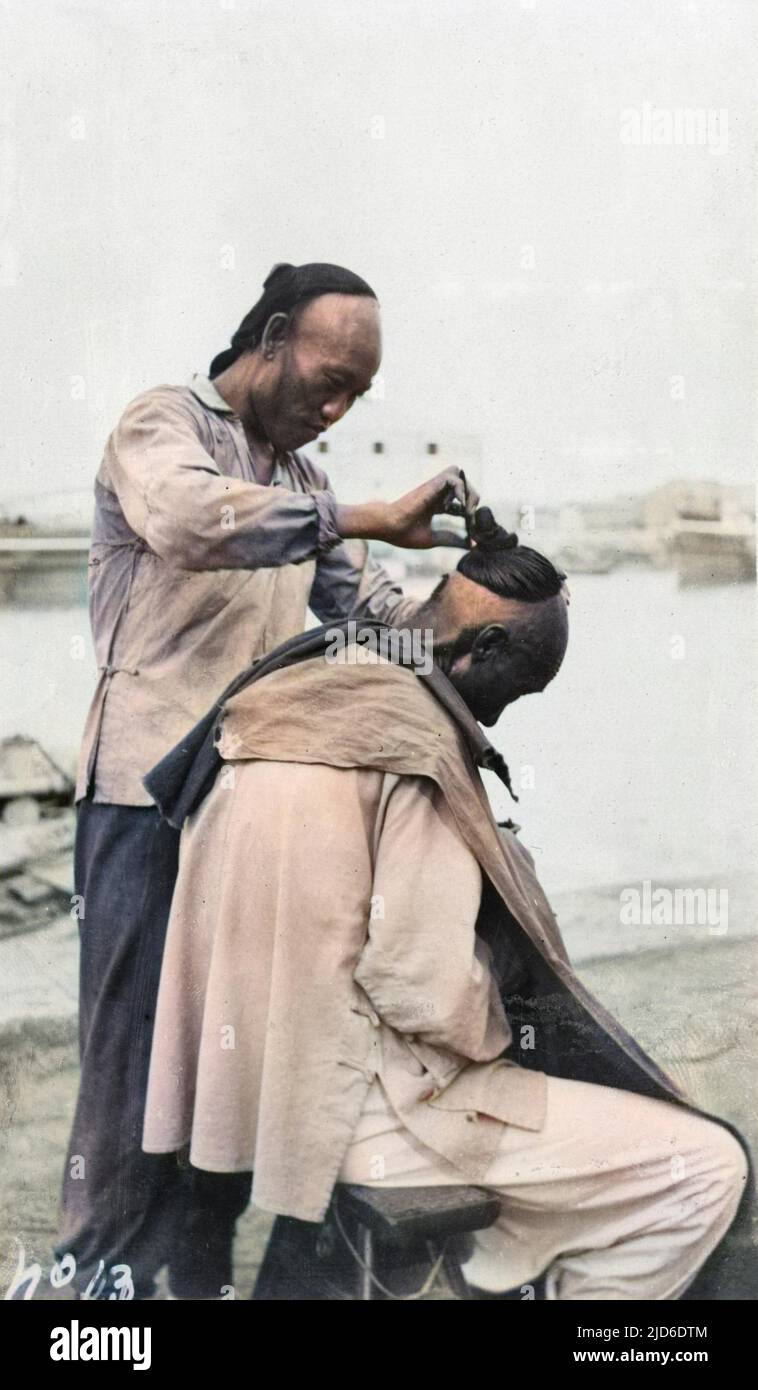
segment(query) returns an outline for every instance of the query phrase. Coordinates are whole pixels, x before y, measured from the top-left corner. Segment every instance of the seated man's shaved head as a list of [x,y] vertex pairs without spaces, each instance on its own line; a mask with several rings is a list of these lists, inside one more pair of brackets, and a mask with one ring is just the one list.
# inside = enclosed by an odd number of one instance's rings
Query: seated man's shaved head
[[454,573],[443,580],[422,609],[417,621],[429,623],[434,633],[434,657],[480,722],[491,727],[507,705],[526,694],[542,691],[556,675],[564,658],[568,637],[568,594],[564,575],[539,553],[518,543],[517,537],[496,525],[489,510],[482,507],[476,515],[479,530],[474,532],[475,546],[465,554]]

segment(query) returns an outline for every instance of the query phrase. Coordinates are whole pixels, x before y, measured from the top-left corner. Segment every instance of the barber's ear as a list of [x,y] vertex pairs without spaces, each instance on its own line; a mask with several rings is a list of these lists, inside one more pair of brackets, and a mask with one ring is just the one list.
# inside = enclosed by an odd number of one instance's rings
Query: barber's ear
[[271,360],[286,340],[289,323],[289,315],[281,312],[271,316],[267,322],[261,338],[261,350],[264,357]]
[[502,624],[490,624],[479,632],[474,640],[471,651],[471,658],[472,664],[505,653],[510,647],[510,638],[507,630]]

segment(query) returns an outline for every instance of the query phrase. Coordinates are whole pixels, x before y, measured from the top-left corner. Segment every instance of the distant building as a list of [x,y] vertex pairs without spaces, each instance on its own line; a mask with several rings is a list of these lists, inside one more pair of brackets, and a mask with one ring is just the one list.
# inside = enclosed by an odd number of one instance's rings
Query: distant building
[[621,531],[643,527],[645,523],[645,497],[640,494],[634,495],[624,494],[604,500],[595,500],[583,503],[578,508],[584,528],[591,531]]
[[652,491],[644,500],[644,518],[647,526],[660,531],[678,529],[681,523],[691,521],[716,523],[720,522],[755,521],[755,488],[748,484],[724,484],[709,480],[703,481],[675,480]]
[[394,431],[390,433],[360,431],[346,428],[332,431],[315,445],[309,445],[303,450],[328,472],[341,500],[349,503],[372,496],[388,499],[411,489],[435,473],[451,465],[462,468],[478,489],[482,491],[482,444],[478,436],[455,434],[430,429],[427,433]]
[[678,480],[655,490],[646,498],[646,519],[651,533],[656,534],[668,559],[678,570],[680,583],[693,584],[755,581],[755,489],[749,485],[728,485],[709,480],[694,482]]

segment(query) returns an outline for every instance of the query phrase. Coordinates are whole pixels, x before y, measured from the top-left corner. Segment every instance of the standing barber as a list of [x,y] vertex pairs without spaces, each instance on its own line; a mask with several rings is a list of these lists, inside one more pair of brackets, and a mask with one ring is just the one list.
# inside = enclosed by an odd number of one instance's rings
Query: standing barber
[[234,1221],[249,1199],[249,1176],[205,1173],[140,1151],[145,1089],[163,942],[177,862],[178,834],[162,821],[142,785],[142,778],[200,717],[239,669],[303,629],[308,604],[323,622],[355,614],[402,623],[416,607],[353,540],[381,539],[406,548],[461,543],[453,534],[432,530],[432,518],[455,501],[471,509],[477,502],[457,469],[448,469],[396,502],[340,506],[324,473],[296,451],[342,417],[370,385],[381,354],[379,307],[370,285],[349,271],[329,264],[279,265],[268,275],[260,298],[205,376],[196,375],[189,387],[159,386],[130,403],[108,442],[95,487],[96,507],[90,559],[90,609],[100,677],[85,729],[79,769],[75,885],[80,914],[80,1089],[63,1184],[63,1222],[57,1254],[76,1257],[78,1290],[105,1299],[126,1280],[113,1267],[128,1264],[136,1298],[151,1296],[156,1270],[168,1263],[170,1290],[178,1296],[217,1297],[230,1282]]

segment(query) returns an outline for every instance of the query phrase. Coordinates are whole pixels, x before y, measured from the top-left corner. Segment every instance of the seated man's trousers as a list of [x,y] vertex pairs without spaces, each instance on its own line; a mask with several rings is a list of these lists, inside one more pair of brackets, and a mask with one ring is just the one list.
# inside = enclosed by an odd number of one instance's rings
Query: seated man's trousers
[[72,1254],[77,1262],[76,1287],[90,1297],[108,1298],[114,1266],[128,1264],[137,1299],[151,1296],[156,1271],[168,1263],[170,1288],[178,1296],[217,1297],[232,1280],[232,1244],[236,1219],[249,1203],[251,1175],[202,1173],[172,1155],[147,1155],[141,1149],[147,1077],[164,942],[177,866],[179,835],[151,808],[96,804],[87,799],[79,804],[75,857],[75,888],[80,914],[80,1088],[64,1175],[62,1227],[55,1257]]
[[[489,1292],[524,1288],[524,1298],[543,1272],[547,1300],[674,1300],[681,1296],[732,1223],[747,1179],[747,1162],[741,1146],[726,1129],[675,1104],[608,1087],[549,1076],[546,1121],[540,1132],[503,1124],[498,1152],[481,1185],[493,1189],[503,1199],[497,1223],[475,1235],[473,1256],[462,1268],[469,1283]],[[387,1187],[450,1185],[471,1182],[461,1172],[415,1139],[392,1110],[381,1082],[376,1076],[339,1176],[340,1181]]]

